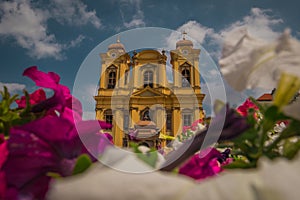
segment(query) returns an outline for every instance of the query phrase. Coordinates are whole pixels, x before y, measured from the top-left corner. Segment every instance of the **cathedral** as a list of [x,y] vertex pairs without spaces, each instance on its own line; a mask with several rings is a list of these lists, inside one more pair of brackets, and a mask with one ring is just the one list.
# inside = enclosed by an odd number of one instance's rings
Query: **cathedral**
[[135,140],[150,147],[164,146],[168,141],[168,136],[173,137],[181,133],[183,126],[190,126],[194,120],[205,118],[202,103],[205,95],[201,93],[199,63],[200,49],[194,49],[192,41],[186,39],[184,33],[182,39],[176,42],[176,49],[169,52],[152,49],[146,49],[130,52],[126,52],[125,47],[118,38],[116,43],[109,45],[107,52],[100,53],[101,61],[101,71],[98,92],[94,98],[96,102],[96,119],[105,121],[113,125],[112,129],[103,131],[111,133],[115,145],[122,147],[128,146],[130,140]]

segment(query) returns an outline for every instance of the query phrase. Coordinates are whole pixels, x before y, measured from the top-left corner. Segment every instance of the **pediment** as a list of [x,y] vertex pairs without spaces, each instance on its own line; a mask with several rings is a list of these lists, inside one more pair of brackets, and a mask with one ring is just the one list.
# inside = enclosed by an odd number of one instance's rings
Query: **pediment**
[[147,87],[148,88],[145,88],[132,94],[132,96],[139,97],[152,97],[163,96],[165,95],[151,88]]

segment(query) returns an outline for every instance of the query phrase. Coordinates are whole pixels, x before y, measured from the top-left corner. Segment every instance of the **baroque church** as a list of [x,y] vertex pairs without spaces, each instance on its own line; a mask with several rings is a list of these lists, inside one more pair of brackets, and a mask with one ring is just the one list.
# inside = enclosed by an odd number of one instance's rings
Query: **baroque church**
[[[132,139],[149,147],[157,147],[166,145],[168,138],[176,137],[176,135],[181,133],[183,126],[190,126],[196,119],[205,119],[202,103],[205,95],[201,93],[199,63],[200,49],[194,49],[192,41],[186,39],[184,33],[183,38],[176,43],[176,49],[172,50],[167,54],[164,50],[160,51],[152,49],[146,49],[127,53],[125,47],[118,38],[116,43],[109,45],[107,52],[100,53],[101,61],[101,71],[98,92],[94,98],[96,102],[96,119],[105,121],[113,125],[112,129],[103,131],[111,133],[115,145],[122,147],[127,147]],[[170,65],[166,64],[169,59]]]

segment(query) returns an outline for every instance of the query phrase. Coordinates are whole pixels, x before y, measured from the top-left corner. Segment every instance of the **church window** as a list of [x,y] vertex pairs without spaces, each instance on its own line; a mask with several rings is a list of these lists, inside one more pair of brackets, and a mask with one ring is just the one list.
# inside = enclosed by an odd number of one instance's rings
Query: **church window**
[[113,110],[109,109],[105,111],[104,115],[106,123],[112,124],[113,122],[113,118],[112,111]]
[[182,69],[182,87],[189,87],[190,85],[190,71],[188,69],[184,69],[183,71]]
[[151,71],[147,71],[145,72],[144,73],[144,87],[150,86],[149,87],[153,88],[153,72]]
[[116,84],[116,72],[112,71],[113,72],[109,72],[108,79],[108,84],[107,88],[110,89],[114,89]]
[[140,112],[140,120],[149,121],[153,120],[151,118],[151,114],[149,108],[145,108],[144,110]]
[[191,124],[191,114],[185,114],[187,113],[183,114],[183,126],[190,126]]

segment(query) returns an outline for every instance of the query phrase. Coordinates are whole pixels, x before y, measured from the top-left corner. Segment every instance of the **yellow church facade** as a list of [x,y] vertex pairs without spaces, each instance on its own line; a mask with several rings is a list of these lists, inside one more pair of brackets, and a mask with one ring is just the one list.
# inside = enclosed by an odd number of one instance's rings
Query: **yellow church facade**
[[[162,52],[152,49],[148,49],[131,52],[126,52],[125,47],[118,39],[116,43],[108,46],[107,52],[101,53],[101,72],[98,91],[97,95],[94,97],[96,102],[96,119],[103,120],[113,125],[112,130],[105,130],[105,132],[109,132],[113,135],[114,144],[121,147],[127,145],[129,132],[133,130],[136,125],[142,125],[140,132],[145,129],[145,121],[151,121],[151,127],[155,124],[157,133],[166,136],[175,136],[181,132],[183,126],[189,126],[195,120],[205,118],[202,103],[205,95],[201,93],[200,80],[199,63],[200,49],[194,49],[191,41],[184,38],[176,43],[176,49],[171,51],[167,54],[164,50]],[[169,59],[170,65],[166,64]]]

